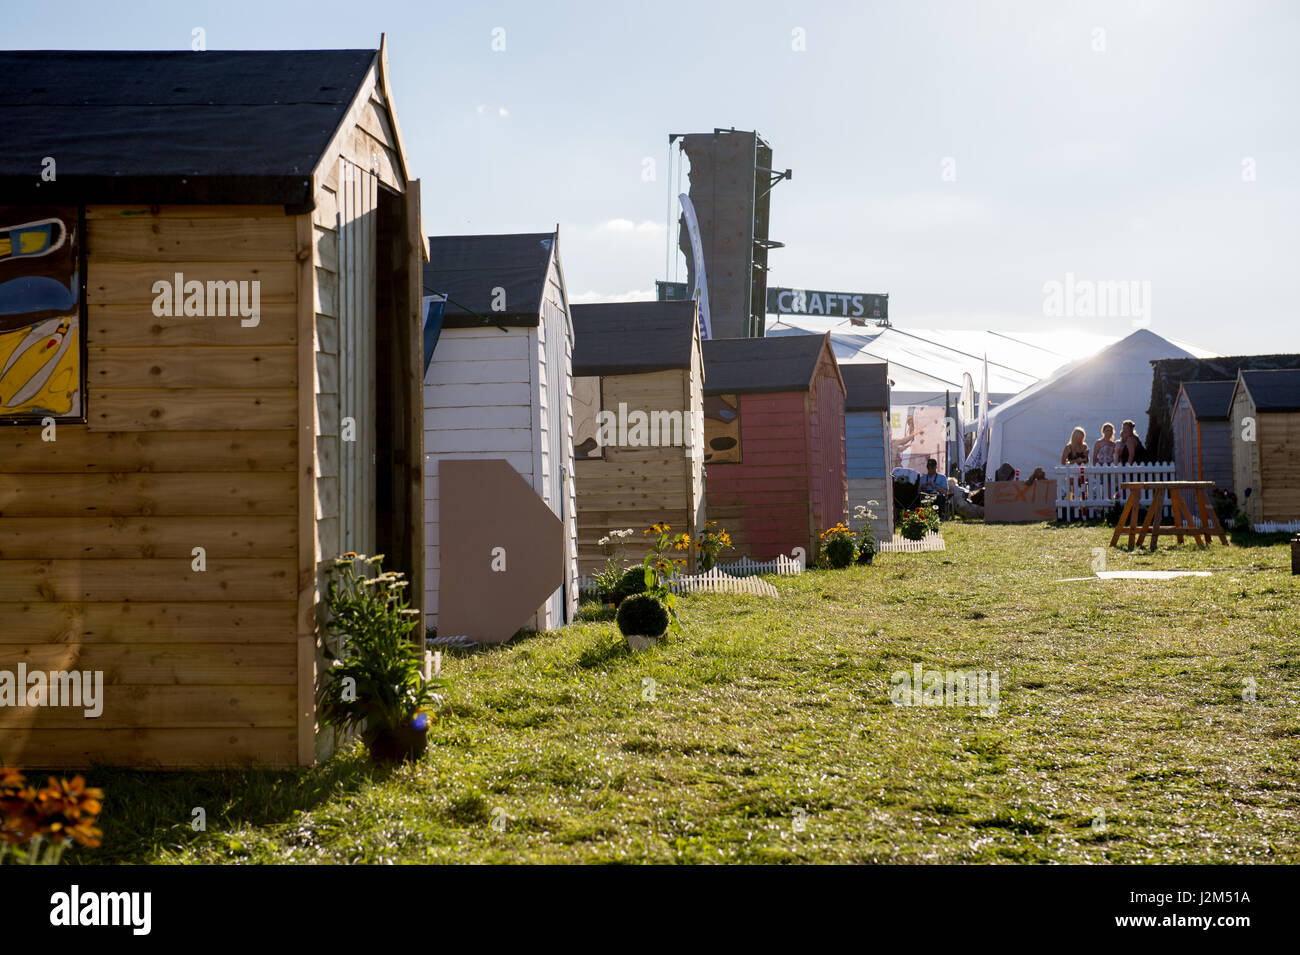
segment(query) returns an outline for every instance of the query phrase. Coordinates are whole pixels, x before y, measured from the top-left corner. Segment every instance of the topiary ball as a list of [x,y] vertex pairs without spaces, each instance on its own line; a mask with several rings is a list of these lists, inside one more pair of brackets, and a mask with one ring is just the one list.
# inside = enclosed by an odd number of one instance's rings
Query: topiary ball
[[844,536],[834,536],[825,545],[826,557],[833,568],[844,568],[850,565],[854,560],[856,548],[852,539]]
[[647,589],[645,581],[645,570],[643,566],[637,566],[627,570],[623,575],[618,583],[614,596],[617,603],[633,595],[644,593]]
[[638,636],[657,637],[665,632],[669,623],[668,611],[661,601],[652,595],[642,593],[634,595],[626,599],[620,604],[617,614],[617,623],[621,632],[625,636],[634,635]]

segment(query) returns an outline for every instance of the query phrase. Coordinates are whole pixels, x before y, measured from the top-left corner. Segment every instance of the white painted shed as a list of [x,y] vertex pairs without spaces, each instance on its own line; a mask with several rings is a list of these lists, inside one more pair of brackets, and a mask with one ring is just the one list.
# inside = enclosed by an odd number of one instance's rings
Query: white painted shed
[[531,626],[550,630],[572,621],[577,605],[577,548],[573,434],[572,324],[558,250],[558,233],[429,237],[429,260],[424,273],[425,307],[444,299],[441,325],[426,322],[424,397],[426,522],[424,604],[427,626],[437,626],[440,573],[438,465],[443,459],[506,459],[563,522],[565,527],[564,584],[539,608]]

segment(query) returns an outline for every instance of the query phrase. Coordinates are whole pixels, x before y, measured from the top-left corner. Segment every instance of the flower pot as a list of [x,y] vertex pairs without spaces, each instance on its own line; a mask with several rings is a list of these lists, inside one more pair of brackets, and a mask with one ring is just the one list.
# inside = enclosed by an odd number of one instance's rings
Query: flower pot
[[374,762],[391,763],[417,760],[427,749],[427,729],[416,729],[413,725],[394,728],[382,728],[372,736],[368,744],[369,755]]
[[869,553],[858,557],[858,564],[871,565],[874,557],[874,553]]
[[658,644],[660,637],[654,637],[632,634],[625,634],[624,637],[630,649],[634,651],[641,651],[653,648]]

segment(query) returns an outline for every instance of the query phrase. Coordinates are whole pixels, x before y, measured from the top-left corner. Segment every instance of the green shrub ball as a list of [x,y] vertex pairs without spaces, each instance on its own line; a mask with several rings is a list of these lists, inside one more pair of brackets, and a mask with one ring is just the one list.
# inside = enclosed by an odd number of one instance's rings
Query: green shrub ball
[[658,637],[666,631],[669,621],[668,611],[660,600],[648,594],[636,594],[623,601],[618,608],[617,623],[622,634],[651,637]]
[[628,597],[646,592],[645,573],[644,566],[639,565],[629,569],[624,573],[617,586],[615,594],[617,601],[627,600]]
[[839,569],[847,567],[854,561],[856,548],[852,539],[844,536],[831,537],[825,546],[826,557],[833,568]]

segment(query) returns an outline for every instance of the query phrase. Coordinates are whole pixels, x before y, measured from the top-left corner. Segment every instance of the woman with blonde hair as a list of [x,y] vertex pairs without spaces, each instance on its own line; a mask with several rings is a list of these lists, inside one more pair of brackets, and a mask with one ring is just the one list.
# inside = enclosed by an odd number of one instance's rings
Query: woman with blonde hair
[[1089,450],[1086,444],[1086,431],[1081,427],[1074,427],[1070,441],[1063,449],[1060,465],[1087,464],[1089,459]]
[[1114,465],[1116,456],[1117,444],[1114,440],[1114,425],[1110,422],[1106,422],[1101,429],[1101,437],[1095,442],[1093,452],[1093,465]]

